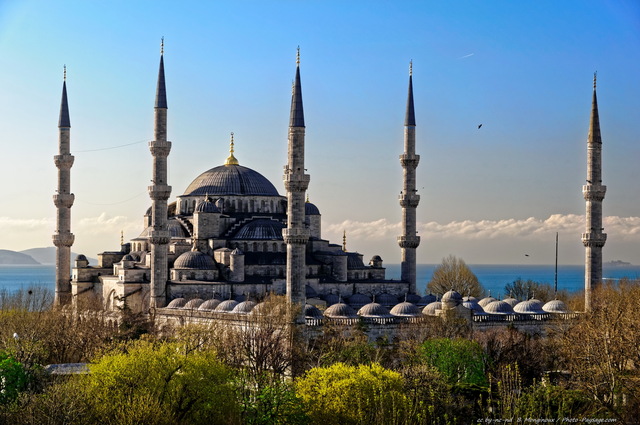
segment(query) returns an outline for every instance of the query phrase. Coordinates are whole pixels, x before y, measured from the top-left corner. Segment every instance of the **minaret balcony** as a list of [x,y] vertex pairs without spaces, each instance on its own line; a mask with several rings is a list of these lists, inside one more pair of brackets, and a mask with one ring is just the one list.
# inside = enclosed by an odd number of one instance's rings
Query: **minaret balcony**
[[399,195],[399,202],[401,207],[404,208],[415,208],[418,206],[420,199],[420,195],[419,195],[415,193],[411,193],[407,194],[403,194]]
[[606,191],[606,186],[599,184],[589,184],[587,185],[583,185],[583,190],[582,188],[584,199],[588,201],[600,201],[600,202],[604,199]]
[[57,232],[52,236],[53,244],[57,247],[70,247],[73,245],[75,238],[73,234],[69,232]]
[[305,191],[308,187],[310,180],[310,176],[307,174],[288,172],[283,177],[285,188],[287,192],[300,192]]
[[306,228],[286,228],[282,230],[283,239],[285,243],[288,244],[303,245],[307,243],[309,239],[309,230]]
[[149,147],[150,151],[153,156],[168,156],[170,152],[172,144],[170,141],[149,141]]
[[605,244],[607,238],[607,234],[603,233],[582,233],[582,240],[584,247],[591,247],[602,248]]
[[407,168],[417,168],[418,165],[420,160],[420,155],[410,154],[403,154],[399,156],[399,157],[402,167]]
[[72,166],[74,162],[74,156],[70,154],[63,154],[61,155],[55,155],[54,158],[54,162],[57,168],[61,170],[69,170]]
[[168,230],[151,230],[149,240],[151,244],[156,245],[165,245],[169,243],[170,241],[170,234]]
[[58,193],[53,196],[53,199],[54,203],[57,208],[71,208],[73,204],[75,199],[74,194],[64,193]]
[[398,236],[397,239],[399,246],[404,249],[407,248],[414,249],[418,247],[420,243],[420,237],[416,235],[404,235],[402,236]]
[[165,201],[169,198],[172,188],[168,185],[156,184],[148,187],[148,191],[151,199],[155,201],[160,200],[165,200]]

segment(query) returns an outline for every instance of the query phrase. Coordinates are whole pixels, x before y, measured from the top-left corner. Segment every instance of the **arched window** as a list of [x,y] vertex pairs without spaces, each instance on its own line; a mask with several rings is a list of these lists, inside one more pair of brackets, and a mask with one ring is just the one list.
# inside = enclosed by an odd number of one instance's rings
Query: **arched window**
[[272,245],[272,248],[273,252],[278,252],[278,244],[274,242]]

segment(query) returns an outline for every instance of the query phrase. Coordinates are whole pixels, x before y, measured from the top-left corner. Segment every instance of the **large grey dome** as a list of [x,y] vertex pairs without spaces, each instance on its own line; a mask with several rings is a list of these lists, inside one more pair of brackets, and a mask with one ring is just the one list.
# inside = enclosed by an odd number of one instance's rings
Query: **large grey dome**
[[223,165],[211,169],[198,176],[186,189],[183,196],[209,195],[215,196],[226,195],[278,196],[280,196],[272,183],[259,173],[249,168],[238,165]]
[[201,252],[197,251],[190,251],[182,254],[175,260],[174,265],[174,269],[189,269],[206,270],[210,270],[214,268],[214,262],[212,258]]
[[240,228],[236,234],[235,239],[258,240],[283,240],[282,230],[286,226],[280,222],[269,219],[258,219],[252,221]]

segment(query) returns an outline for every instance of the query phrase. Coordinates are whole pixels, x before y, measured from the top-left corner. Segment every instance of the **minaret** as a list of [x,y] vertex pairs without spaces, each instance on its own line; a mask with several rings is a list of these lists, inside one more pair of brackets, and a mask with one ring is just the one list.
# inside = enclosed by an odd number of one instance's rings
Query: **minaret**
[[167,183],[167,158],[171,149],[171,142],[167,140],[167,106],[163,57],[163,51],[164,43],[162,38],[160,61],[155,104],[154,123],[154,140],[148,143],[153,159],[153,172],[152,185],[148,187],[149,194],[152,201],[152,214],[151,223],[152,229],[150,237],[151,249],[151,264],[150,307],[155,308],[164,307],[166,302],[166,285],[168,277],[168,245],[170,238],[168,230],[168,214],[167,201],[171,192],[171,187]]
[[286,282],[287,299],[293,305],[300,308],[300,313],[296,319],[300,322],[304,322],[303,310],[305,299],[306,267],[305,259],[306,245],[309,238],[309,231],[305,226],[305,193],[311,177],[305,173],[304,154],[305,128],[299,66],[300,60],[300,52],[298,47],[296,74],[293,88],[288,139],[288,161],[283,178],[287,195],[287,226],[283,231],[283,238],[287,245]]
[[416,249],[421,241],[416,229],[416,209],[419,203],[420,197],[416,192],[416,170],[421,156],[415,154],[415,129],[416,125],[414,109],[412,79],[412,63],[410,63],[409,83],[407,105],[405,119],[404,142],[404,152],[400,157],[400,161],[403,168],[403,190],[399,198],[399,202],[402,208],[402,224],[403,234],[397,238],[401,251],[401,280],[409,283],[409,293],[416,294]]
[[74,242],[74,236],[71,232],[71,208],[74,202],[74,196],[70,191],[70,170],[74,162],[74,156],[70,154],[70,122],[67,98],[66,83],[66,67],[65,65],[59,123],[59,154],[53,157],[58,171],[58,189],[53,198],[57,211],[57,219],[56,230],[53,236],[53,242],[56,247],[56,276],[54,304],[60,306],[68,304],[71,299],[71,282],[70,249]]
[[591,291],[602,282],[602,249],[605,244],[607,235],[603,233],[602,220],[602,204],[606,191],[606,186],[602,185],[602,147],[596,91],[596,75],[594,73],[592,106],[587,144],[587,184],[582,187],[583,195],[586,202],[586,229],[582,236],[582,241],[585,247],[585,311],[589,311],[591,307]]

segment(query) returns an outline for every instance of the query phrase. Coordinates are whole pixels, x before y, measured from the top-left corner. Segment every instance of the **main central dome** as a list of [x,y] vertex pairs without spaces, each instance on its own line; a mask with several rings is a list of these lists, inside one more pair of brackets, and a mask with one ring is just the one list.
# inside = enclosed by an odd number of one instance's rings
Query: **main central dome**
[[187,188],[182,196],[227,195],[280,196],[273,184],[261,174],[249,168],[234,164],[228,164],[212,168],[199,175]]

